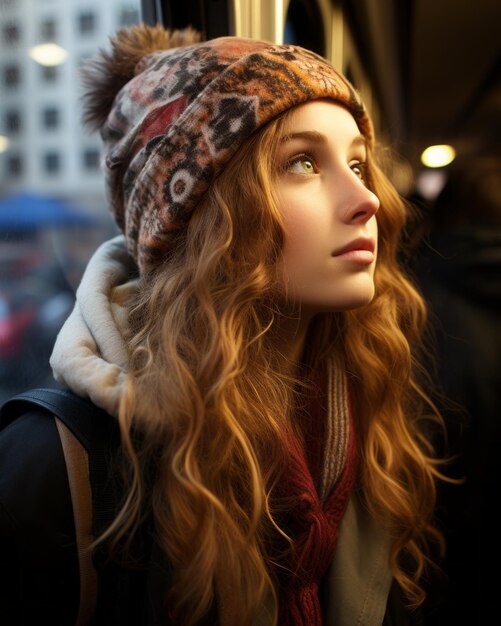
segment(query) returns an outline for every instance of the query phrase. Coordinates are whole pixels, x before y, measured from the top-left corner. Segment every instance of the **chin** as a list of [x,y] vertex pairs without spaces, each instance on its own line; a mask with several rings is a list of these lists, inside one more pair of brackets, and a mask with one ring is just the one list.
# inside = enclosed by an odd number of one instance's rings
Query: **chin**
[[351,310],[363,307],[369,305],[372,301],[374,297],[374,293],[370,294],[372,295],[366,297],[355,299],[350,303],[341,310]]
[[336,310],[350,310],[366,306],[373,300],[375,293],[375,287],[373,277],[368,275],[360,275],[357,281],[344,285],[343,293],[343,297],[339,299],[339,308]]
[[367,287],[369,288],[355,290],[351,293],[347,293],[341,298],[337,298],[336,301],[330,302],[326,308],[327,309],[333,312],[338,311],[348,311],[366,306],[372,302],[375,294],[375,290],[373,285]]
[[366,306],[371,303],[375,295],[375,285],[372,276],[358,276],[356,280],[350,280],[338,285],[335,291],[330,286],[326,288],[325,285],[317,285],[315,289],[307,292],[300,293],[296,293],[293,299],[300,307],[303,312],[308,312],[311,314],[348,311]]

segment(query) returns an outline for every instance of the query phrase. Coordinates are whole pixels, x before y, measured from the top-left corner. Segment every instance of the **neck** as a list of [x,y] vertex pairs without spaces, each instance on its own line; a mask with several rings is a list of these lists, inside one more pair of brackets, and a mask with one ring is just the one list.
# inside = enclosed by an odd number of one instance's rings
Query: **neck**
[[310,323],[314,315],[305,312],[301,312],[300,316],[283,318],[279,321],[276,327],[277,335],[277,342],[279,349],[291,364],[296,372],[302,361],[305,349],[306,338]]

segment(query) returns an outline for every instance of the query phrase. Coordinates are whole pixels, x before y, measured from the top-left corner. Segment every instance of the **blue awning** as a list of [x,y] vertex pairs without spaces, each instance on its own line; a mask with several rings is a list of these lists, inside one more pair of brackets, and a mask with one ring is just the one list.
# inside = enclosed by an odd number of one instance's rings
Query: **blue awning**
[[60,227],[72,225],[90,226],[96,224],[97,219],[69,202],[53,197],[24,193],[14,195],[0,199],[0,230],[4,232],[13,231],[23,231],[36,230],[49,227]]

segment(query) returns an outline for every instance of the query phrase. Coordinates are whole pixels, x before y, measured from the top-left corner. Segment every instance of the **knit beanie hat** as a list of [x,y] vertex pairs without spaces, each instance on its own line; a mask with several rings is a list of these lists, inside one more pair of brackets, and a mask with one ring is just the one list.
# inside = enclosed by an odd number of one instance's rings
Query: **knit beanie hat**
[[300,47],[232,37],[224,37],[199,43],[199,34],[191,30],[169,32],[159,26],[141,25],[119,30],[111,42],[111,52],[102,51],[84,72],[87,92],[84,98],[84,120],[95,128],[99,128],[104,144],[103,160],[108,201],[118,225],[125,235],[129,252],[136,260],[141,272],[149,271],[161,263],[174,237],[186,224],[202,196],[239,147],[253,132],[292,107],[313,99],[328,98],[349,109],[369,145],[373,137],[372,125],[361,100],[351,84],[321,57]]

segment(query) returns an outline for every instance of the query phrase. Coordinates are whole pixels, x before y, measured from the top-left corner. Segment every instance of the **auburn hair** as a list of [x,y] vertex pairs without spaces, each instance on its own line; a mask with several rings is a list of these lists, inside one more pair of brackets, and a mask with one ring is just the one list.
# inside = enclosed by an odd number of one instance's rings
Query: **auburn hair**
[[[274,624],[277,618],[277,596],[267,552],[270,538],[283,534],[275,520],[272,495],[274,482],[287,460],[286,436],[298,383],[279,347],[276,331],[284,316],[283,289],[276,271],[285,235],[273,188],[278,168],[274,157],[290,117],[290,110],[255,133],[239,150],[212,185],[161,266],[141,279],[137,299],[130,311],[130,370],[118,417],[129,471],[128,494],[116,519],[105,535],[114,545],[131,540],[147,509],[152,512],[156,538],[174,571],[173,583],[168,592],[172,616],[192,626],[217,605],[222,623],[250,626],[263,607],[268,607]],[[425,303],[398,265],[397,254],[407,208],[368,152],[367,184],[380,199],[378,260],[375,275],[376,294],[371,304],[351,311],[319,314],[311,326],[309,355],[317,368],[333,351],[343,359],[350,384],[359,449],[360,485],[366,507],[387,527],[392,539],[390,562],[392,573],[413,605],[425,597],[419,581],[428,562],[429,544],[441,540],[432,523],[439,470],[423,424],[435,411],[416,381],[418,364],[415,358],[426,317]]]

